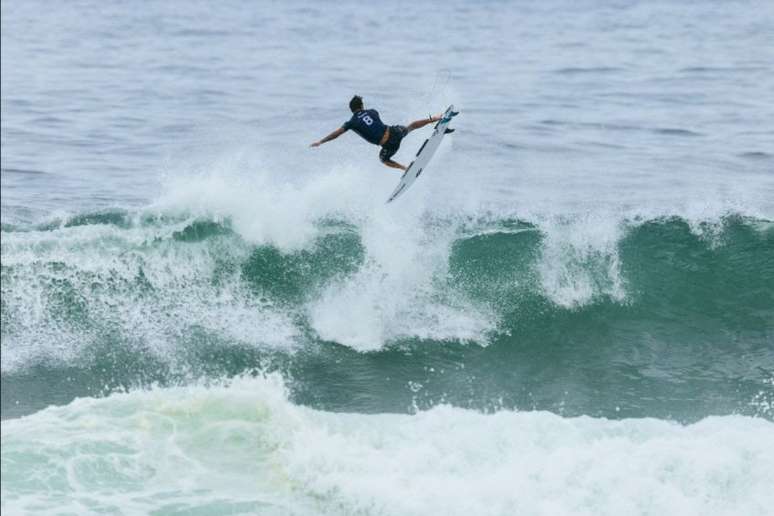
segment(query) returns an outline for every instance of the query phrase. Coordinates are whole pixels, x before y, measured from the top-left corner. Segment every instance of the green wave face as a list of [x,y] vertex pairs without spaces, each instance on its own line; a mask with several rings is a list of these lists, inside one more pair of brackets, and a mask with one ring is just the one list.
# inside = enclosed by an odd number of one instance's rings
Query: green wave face
[[475,408],[544,408],[565,413],[617,417],[646,415],[692,419],[720,411],[770,416],[770,380],[774,375],[774,230],[770,222],[733,217],[712,223],[695,223],[678,218],[625,221],[599,226],[572,221],[464,220],[428,220],[405,241],[392,240],[350,221],[331,219],[317,221],[313,238],[299,250],[246,241],[226,220],[144,216],[108,211],[34,227],[3,226],[2,277],[3,414],[8,416],[79,396],[152,383],[166,384],[227,377],[255,369],[278,369],[291,380],[292,396],[302,403],[338,410],[401,412],[444,402]]

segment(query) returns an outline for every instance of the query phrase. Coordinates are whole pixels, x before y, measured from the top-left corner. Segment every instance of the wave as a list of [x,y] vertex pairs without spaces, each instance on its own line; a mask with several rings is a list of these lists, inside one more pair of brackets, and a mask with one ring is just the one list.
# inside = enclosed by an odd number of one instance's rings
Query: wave
[[[287,313],[311,307],[311,320],[324,317],[320,303],[339,311],[345,306],[386,302],[411,306],[413,299],[421,299],[424,312],[432,299],[437,307],[460,307],[498,324],[481,324],[481,329],[513,329],[513,323],[534,312],[570,313],[594,306],[611,314],[624,309],[642,316],[665,317],[677,313],[699,317],[749,317],[748,327],[756,327],[755,314],[765,315],[774,294],[774,223],[732,215],[715,222],[691,222],[674,216],[649,220],[562,219],[534,222],[515,220],[457,220],[429,219],[398,253],[389,253],[402,244],[384,233],[368,234],[350,220],[327,218],[315,222],[314,237],[304,248],[287,250],[272,244],[254,244],[242,237],[230,221],[203,218],[137,217],[122,211],[86,214],[29,228],[6,226],[3,230],[3,334],[19,336],[25,328],[37,331],[55,322],[59,331],[65,327],[94,329],[109,324],[117,330],[129,326],[118,320],[145,307],[157,313],[180,309],[202,320],[205,313],[226,314],[218,311],[218,298],[226,305]],[[401,335],[395,331],[374,339],[373,348]],[[386,304],[378,307],[384,316]],[[406,336],[413,332],[403,325]]]
[[765,514],[774,502],[769,480],[774,464],[774,426],[771,422],[738,416],[710,417],[688,426],[652,419],[607,420],[586,417],[566,418],[550,413],[501,411],[491,415],[442,405],[413,415],[332,413],[313,410],[292,403],[279,375],[238,378],[226,384],[134,391],[97,399],[87,398],[3,423],[3,508],[13,512],[72,511],[180,512],[290,514],[615,514]]
[[[308,377],[310,381],[297,387],[300,399],[353,410],[354,400],[325,399],[314,364],[340,361],[351,366],[369,361],[368,353],[379,353],[410,386],[395,396],[370,398],[364,409],[403,410],[412,405],[430,406],[446,400],[479,409],[496,404],[605,415],[656,413],[694,419],[710,411],[761,413],[750,404],[774,370],[770,357],[774,299],[774,228],[770,221],[733,215],[707,222],[671,217],[632,219],[586,216],[528,220],[489,216],[471,217],[425,216],[414,219],[414,226],[402,226],[389,219],[328,215],[288,237],[275,231],[245,232],[244,222],[227,217],[122,210],[84,214],[32,226],[3,226],[2,248],[2,354],[4,415],[13,414],[17,401],[38,395],[38,409],[62,394],[61,403],[78,396],[153,383],[184,383],[192,378],[233,376],[267,362],[292,378]],[[591,395],[584,371],[619,382],[640,381],[627,399],[600,400]],[[651,406],[636,397],[666,377],[681,404],[660,405],[669,395],[656,396]],[[429,381],[438,360],[457,375],[453,385]],[[690,405],[697,389],[714,391],[725,400]],[[494,384],[480,384],[472,364],[491,370]],[[545,393],[528,388],[538,371]],[[551,392],[555,385],[572,386],[573,396]],[[421,372],[403,355],[420,353]],[[55,388],[29,386],[44,375]],[[373,390],[390,380],[373,379]]]

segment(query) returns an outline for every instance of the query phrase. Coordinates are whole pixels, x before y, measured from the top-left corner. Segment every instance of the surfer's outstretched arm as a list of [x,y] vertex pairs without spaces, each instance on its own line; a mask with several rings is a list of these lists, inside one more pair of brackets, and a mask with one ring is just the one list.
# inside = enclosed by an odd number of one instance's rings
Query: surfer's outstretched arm
[[428,124],[435,122],[441,119],[441,115],[437,115],[435,116],[431,116],[425,119],[414,121],[409,124],[407,128],[409,132],[415,129],[421,128]]
[[340,127],[322,139],[311,144],[310,147],[317,147],[322,144],[332,140],[338,137],[342,134],[348,130]]

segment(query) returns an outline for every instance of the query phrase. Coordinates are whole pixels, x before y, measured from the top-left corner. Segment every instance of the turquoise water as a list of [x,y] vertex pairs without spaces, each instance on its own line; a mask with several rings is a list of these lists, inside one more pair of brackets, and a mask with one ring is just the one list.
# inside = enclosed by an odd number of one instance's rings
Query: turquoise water
[[[2,2],[2,249],[0,318],[2,341],[2,508],[4,513],[265,514],[766,514],[773,505],[774,428],[774,72],[764,50],[773,44],[774,9],[753,3],[488,2],[406,3],[365,8],[358,4],[149,2],[140,9],[116,2]],[[462,112],[428,170],[397,204],[384,205],[399,177],[377,162],[378,150],[349,134],[315,150],[307,146],[347,120],[347,101],[356,92],[389,123],[405,123],[455,103]],[[428,133],[407,137],[395,159],[408,161]]]

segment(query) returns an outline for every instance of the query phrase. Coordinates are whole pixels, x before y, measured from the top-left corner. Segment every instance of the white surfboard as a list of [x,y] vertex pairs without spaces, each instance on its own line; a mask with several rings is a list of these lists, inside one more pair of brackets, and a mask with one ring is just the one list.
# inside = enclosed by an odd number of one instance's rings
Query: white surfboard
[[436,151],[446,133],[454,130],[448,128],[449,124],[456,113],[452,104],[445,111],[442,118],[437,123],[432,134],[422,145],[418,151],[415,158],[404,173],[401,178],[400,182],[387,200],[387,204],[397,198],[410,187],[423,171]]

